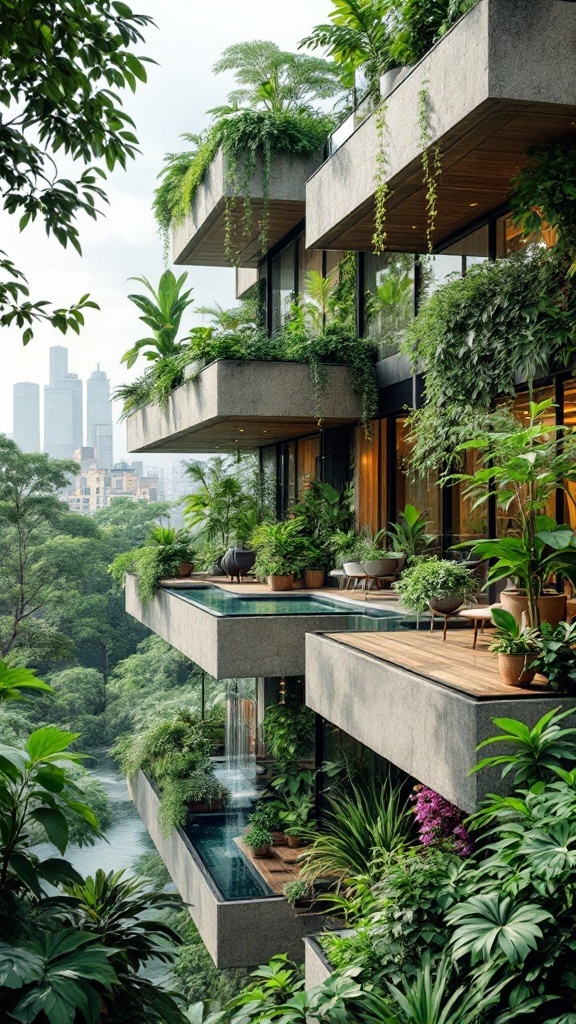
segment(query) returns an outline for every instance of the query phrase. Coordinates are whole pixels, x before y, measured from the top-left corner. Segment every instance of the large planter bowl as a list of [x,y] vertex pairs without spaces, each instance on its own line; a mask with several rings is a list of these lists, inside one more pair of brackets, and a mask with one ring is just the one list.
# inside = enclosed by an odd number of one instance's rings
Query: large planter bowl
[[304,585],[306,589],[319,589],[324,586],[325,574],[324,569],[304,569]]
[[289,574],[277,575],[268,575],[268,585],[271,591],[292,591],[294,588],[294,573]]
[[[538,600],[540,623],[546,622],[555,627],[561,621],[565,620],[567,608],[567,596],[563,594],[548,594],[541,596]],[[503,590],[500,596],[500,601],[503,609],[511,613],[519,626],[526,624],[528,608],[528,597],[519,590]]]
[[393,576],[397,571],[398,559],[395,555],[388,557],[364,561],[361,564],[366,573],[371,577],[388,576]]
[[519,654],[513,655],[500,653],[498,656],[498,665],[500,676],[505,684],[511,686],[521,686],[530,683],[536,674],[536,670],[530,666],[538,655],[525,655]]
[[252,568],[256,559],[256,550],[234,547],[227,550],[221,561],[221,566],[225,573],[229,575],[231,579],[237,578],[239,581],[241,577],[246,576]]
[[450,596],[430,598],[428,602],[430,608],[435,612],[446,615],[452,614],[458,610],[463,603],[463,599],[461,595],[448,595]]

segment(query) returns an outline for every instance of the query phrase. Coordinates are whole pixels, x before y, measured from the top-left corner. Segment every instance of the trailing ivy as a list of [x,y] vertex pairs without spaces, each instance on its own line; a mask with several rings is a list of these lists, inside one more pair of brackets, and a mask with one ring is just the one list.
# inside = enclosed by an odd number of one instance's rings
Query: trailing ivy
[[388,166],[388,157],[385,138],[386,132],[386,117],[387,107],[384,100],[379,105],[374,115],[378,146],[376,157],[375,186],[375,209],[374,232],[372,242],[374,254],[379,255],[385,250],[387,237],[386,222],[387,206],[390,194],[387,178]]
[[558,256],[566,260],[568,273],[571,277],[576,270],[576,142],[571,139],[529,150],[529,163],[512,180],[511,210],[514,222],[521,227],[525,235],[541,230],[545,225],[558,230],[556,249]]
[[425,407],[410,416],[414,446],[411,462],[415,471],[425,473],[452,459],[454,448],[462,439],[462,432],[487,414],[498,396],[515,394],[515,374],[522,373],[528,381],[555,364],[567,365],[575,344],[576,306],[573,293],[567,297],[562,263],[555,251],[531,246],[513,257],[471,267],[465,277],[453,280],[437,290],[418,314],[409,329],[403,345],[403,352],[409,355],[413,369],[426,375]]
[[[275,156],[286,154],[296,157],[307,157],[321,150],[326,138],[335,125],[331,116],[296,112],[250,109],[232,112],[221,117],[203,134],[183,136],[197,147],[187,153],[168,154],[160,186],[156,189],[153,207],[158,224],[165,237],[170,229],[183,221],[190,210],[195,194],[218,150],[222,146],[226,166],[227,184],[232,189],[226,212],[226,240],[227,254],[233,263],[237,256],[236,247],[249,229],[251,222],[250,185],[258,160],[261,160],[264,212],[261,233],[262,250],[266,248],[271,165]],[[243,215],[241,223],[235,223],[234,212],[235,200],[243,198]],[[239,231],[239,237],[234,237],[234,231]]]
[[418,122],[419,136],[418,147],[421,152],[421,157],[424,185],[426,192],[426,214],[427,220],[426,229],[427,249],[430,254],[433,250],[433,238],[437,213],[437,190],[438,182],[441,172],[441,153],[440,146],[436,145],[431,152],[430,148],[432,139],[430,99],[428,88],[429,80],[425,79],[422,83],[418,93]]

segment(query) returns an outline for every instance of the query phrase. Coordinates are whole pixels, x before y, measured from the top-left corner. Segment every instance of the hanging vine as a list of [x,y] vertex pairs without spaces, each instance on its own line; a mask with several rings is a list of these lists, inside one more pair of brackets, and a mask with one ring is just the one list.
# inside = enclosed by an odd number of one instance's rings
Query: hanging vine
[[438,181],[441,173],[441,153],[440,146],[436,145],[431,151],[432,134],[431,121],[431,106],[428,88],[429,80],[425,79],[422,83],[418,93],[418,102],[417,117],[419,134],[418,145],[421,152],[421,157],[424,185],[426,192],[426,237],[428,254],[433,252],[433,239],[437,214]]
[[387,105],[382,101],[375,112],[375,122],[378,148],[376,156],[375,185],[375,212],[374,231],[372,241],[373,250],[375,255],[379,255],[385,250],[387,237],[386,222],[387,206],[390,194],[387,178],[388,166],[388,156],[385,142]]

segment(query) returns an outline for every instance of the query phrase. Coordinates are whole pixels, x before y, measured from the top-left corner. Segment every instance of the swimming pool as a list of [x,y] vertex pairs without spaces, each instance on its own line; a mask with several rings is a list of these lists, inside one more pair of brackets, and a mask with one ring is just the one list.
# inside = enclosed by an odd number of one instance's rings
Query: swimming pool
[[388,628],[385,624],[400,620],[404,616],[391,609],[375,609],[362,606],[362,610],[357,610],[357,604],[348,603],[335,599],[313,595],[288,594],[271,597],[265,594],[236,594],[208,585],[197,585],[185,588],[164,588],[169,592],[205,610],[214,616],[223,617],[330,615],[339,615],[343,617],[342,627],[359,630],[368,630]]

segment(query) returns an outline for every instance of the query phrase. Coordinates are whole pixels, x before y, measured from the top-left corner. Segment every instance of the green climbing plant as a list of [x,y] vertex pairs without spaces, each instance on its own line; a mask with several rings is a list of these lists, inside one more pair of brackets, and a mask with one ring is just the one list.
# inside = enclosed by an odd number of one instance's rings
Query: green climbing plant
[[375,255],[380,255],[386,247],[387,232],[386,227],[387,206],[390,194],[387,178],[388,164],[388,155],[386,145],[386,120],[387,106],[384,101],[379,104],[374,116],[378,142],[378,146],[376,158],[375,182],[375,210],[374,231],[372,241],[373,250]]
[[438,182],[441,172],[441,151],[438,144],[431,149],[432,134],[431,121],[431,104],[429,90],[429,79],[424,79],[418,92],[417,120],[419,133],[418,147],[421,153],[421,159],[424,185],[426,192],[426,232],[427,250],[430,254],[433,250],[433,241],[437,212]]

